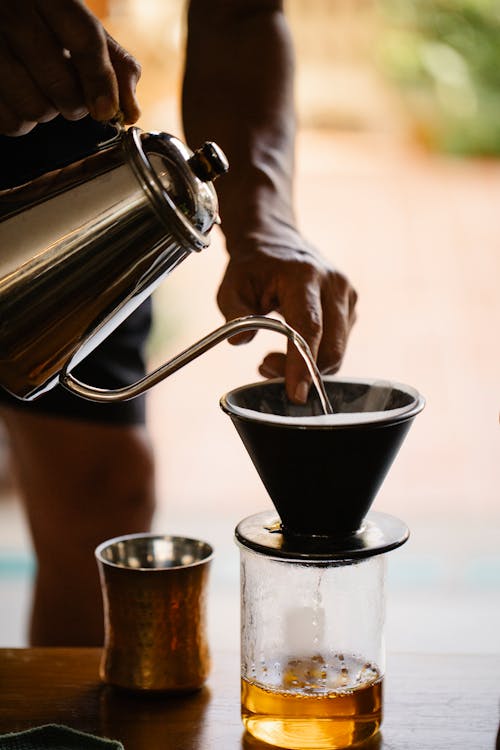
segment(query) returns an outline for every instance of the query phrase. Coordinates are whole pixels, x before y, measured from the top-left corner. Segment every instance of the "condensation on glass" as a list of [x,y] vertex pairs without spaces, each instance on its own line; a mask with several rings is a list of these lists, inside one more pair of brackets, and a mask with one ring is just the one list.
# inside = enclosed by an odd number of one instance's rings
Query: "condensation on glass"
[[295,748],[342,748],[366,739],[377,731],[382,719],[382,693],[385,664],[384,644],[385,578],[385,555],[380,555],[357,561],[307,562],[273,558],[241,546],[241,686],[243,723],[248,731],[257,738],[280,747]]

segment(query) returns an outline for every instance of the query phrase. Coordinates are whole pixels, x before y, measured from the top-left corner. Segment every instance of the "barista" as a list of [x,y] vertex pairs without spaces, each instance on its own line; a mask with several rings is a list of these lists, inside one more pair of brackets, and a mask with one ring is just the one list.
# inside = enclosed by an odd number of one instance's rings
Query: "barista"
[[[226,153],[232,169],[217,186],[229,262],[216,299],[225,318],[277,311],[305,337],[323,373],[338,370],[354,318],[356,295],[346,277],[327,263],[298,233],[292,203],[294,134],[292,46],[280,0],[191,0],[188,9],[188,30],[182,103],[186,140],[193,146],[208,138],[217,142]],[[144,415],[144,397],[120,404],[93,404],[56,389],[27,405],[2,395],[0,410],[10,436],[13,463],[30,526],[37,563],[29,642],[35,645],[97,645],[102,643],[101,600],[93,554],[94,547],[106,537],[150,530],[154,507],[154,463]],[[89,141],[101,139],[104,123],[121,108],[126,122],[134,123],[140,115],[135,90],[141,72],[138,63],[111,37],[80,0],[2,0],[0,8],[0,164],[5,165],[4,188],[44,170],[44,164],[86,150]],[[116,388],[144,374],[143,346],[151,323],[149,303],[138,310],[78,367],[77,375],[96,384]],[[305,402],[310,384],[308,373],[293,346],[286,354],[268,353],[259,369],[264,377],[285,375],[287,394],[295,403]],[[244,343],[252,338],[252,333],[239,335],[232,343]]]

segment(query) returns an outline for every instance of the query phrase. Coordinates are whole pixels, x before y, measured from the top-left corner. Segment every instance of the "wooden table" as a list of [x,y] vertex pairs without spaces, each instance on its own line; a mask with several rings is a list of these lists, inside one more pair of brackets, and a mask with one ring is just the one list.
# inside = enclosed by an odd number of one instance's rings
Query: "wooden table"
[[[214,653],[212,676],[204,689],[187,697],[140,697],[114,690],[99,683],[98,675],[99,649],[0,649],[0,734],[48,723],[60,723],[88,732],[121,740],[127,750],[247,750],[270,748],[243,734],[239,713],[238,656],[233,653]],[[500,655],[492,656],[457,655],[453,656],[395,655],[388,660],[383,733],[364,746],[364,750],[500,750],[500,741],[496,740],[499,717],[500,675]]]

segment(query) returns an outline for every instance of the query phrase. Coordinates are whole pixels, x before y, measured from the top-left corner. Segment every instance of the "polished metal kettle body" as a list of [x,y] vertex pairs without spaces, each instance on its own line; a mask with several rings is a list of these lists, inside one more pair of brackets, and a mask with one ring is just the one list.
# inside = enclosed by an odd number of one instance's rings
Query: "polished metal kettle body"
[[183,259],[207,246],[211,227],[219,221],[217,199],[211,180],[228,169],[225,157],[215,144],[207,143],[194,154],[179,139],[164,133],[150,133],[133,127],[122,132],[83,158],[60,169],[52,170],[23,185],[0,192],[0,385],[22,400],[31,400],[55,385],[65,372],[65,386],[71,388],[69,372],[130,314]]

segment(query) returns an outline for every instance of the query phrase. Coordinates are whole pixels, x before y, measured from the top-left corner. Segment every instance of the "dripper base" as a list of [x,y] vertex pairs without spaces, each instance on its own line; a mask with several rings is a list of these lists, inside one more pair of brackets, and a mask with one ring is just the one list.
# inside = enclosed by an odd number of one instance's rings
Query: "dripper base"
[[358,560],[388,552],[404,544],[409,539],[409,528],[403,521],[389,514],[373,511],[368,513],[357,531],[328,536],[287,534],[283,529],[280,519],[273,509],[253,515],[242,520],[235,529],[236,541],[243,546],[270,557],[291,560],[324,562]]

